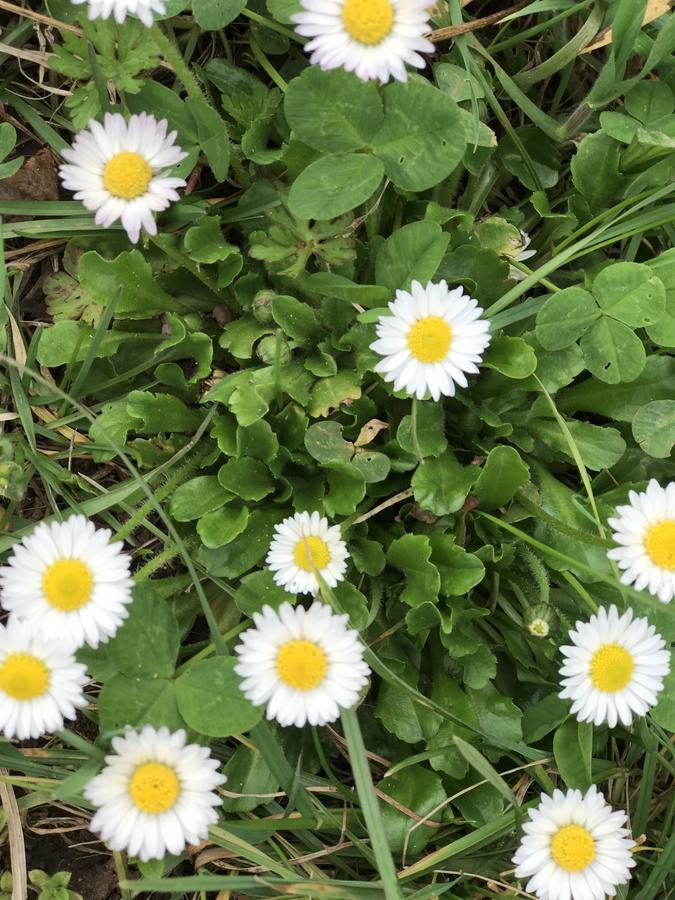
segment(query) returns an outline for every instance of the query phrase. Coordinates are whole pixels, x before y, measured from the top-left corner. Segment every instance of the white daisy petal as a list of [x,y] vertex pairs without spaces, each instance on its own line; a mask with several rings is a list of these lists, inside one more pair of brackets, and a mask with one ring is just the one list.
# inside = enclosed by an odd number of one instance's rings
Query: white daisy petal
[[82,515],[75,515],[62,522],[42,523],[16,546],[6,565],[0,568],[0,599],[2,606],[14,616],[25,621],[46,639],[68,640],[76,648],[87,642],[93,648],[112,637],[128,614],[127,606],[132,600],[132,581],[129,574],[131,559],[123,550],[123,544],[110,542],[111,532],[107,529],[98,529]]
[[616,607],[612,606],[607,610],[602,608],[586,623],[576,622],[576,629],[568,632],[572,645],[560,647],[564,660],[560,669],[562,690],[559,696],[572,701],[572,712],[579,721],[592,721],[596,726],[606,722],[613,728],[620,721],[628,728],[634,715],[643,716],[656,702],[656,696],[664,687],[663,681],[670,669],[670,655],[665,642],[646,619],[633,619],[632,609],[620,617]]
[[167,853],[179,855],[188,843],[195,844],[207,837],[209,825],[217,821],[216,807],[223,802],[214,789],[226,782],[226,777],[217,771],[220,763],[211,757],[207,748],[195,744],[186,745],[186,735],[183,729],[172,734],[165,726],[157,730],[147,724],[140,733],[127,726],[123,737],[115,737],[112,742],[114,753],[106,757],[106,766],[85,786],[84,795],[97,809],[90,827],[114,850],[125,850],[144,861],[162,857]]
[[[131,242],[136,243],[140,239],[141,226],[150,234],[156,234],[156,225],[152,213],[165,209],[179,197],[175,189],[185,185],[185,180],[167,176],[172,166],[186,157],[186,153],[174,144],[176,132],[165,135],[168,123],[164,120],[158,121],[151,114],[132,115],[127,123],[122,115],[107,113],[102,124],[92,120],[88,129],[77,134],[71,148],[64,150],[63,155],[67,162],[58,169],[63,186],[75,193],[75,198],[82,201],[86,208],[95,212],[95,222],[105,229],[120,219]],[[158,11],[162,4],[152,0],[116,0],[119,5],[141,15],[147,3]],[[90,7],[102,5],[91,3]]]
[[310,39],[305,48],[310,55],[310,61],[325,70],[341,67],[363,80],[378,79],[384,84],[392,77],[401,82],[407,79],[406,62],[416,68],[424,68],[424,60],[416,51],[431,53],[435,47],[425,36],[430,30],[428,0],[332,0],[320,2],[316,0],[300,0],[302,11],[292,17],[297,33]]
[[315,602],[308,611],[284,602],[277,612],[267,605],[254,619],[256,627],[240,635],[243,642],[234,649],[240,658],[234,670],[243,678],[241,689],[249,700],[257,705],[267,704],[267,719],[276,719],[282,725],[303,726],[307,723],[321,726],[338,718],[341,708],[351,708],[357,701],[361,689],[369,677],[370,669],[363,659],[364,648],[354,630],[348,628],[348,616],[334,614],[328,606]]
[[343,580],[349,554],[337,526],[330,527],[327,519],[316,512],[312,513],[302,512],[284,520],[276,526],[266,561],[274,576],[275,582],[291,593],[319,593],[319,583],[315,573],[319,572],[329,586],[334,587]]
[[583,795],[576,789],[564,794],[556,789],[552,797],[542,794],[539,807],[529,810],[529,821],[523,827],[524,834],[513,858],[516,878],[528,879],[525,889],[543,900],[605,900],[606,895],[615,896],[616,886],[627,883],[631,876],[630,870],[635,864],[631,854],[635,845],[628,830],[623,827],[626,817],[624,813],[613,810],[594,785]]
[[388,305],[393,315],[380,317],[376,329],[378,338],[369,348],[383,357],[375,366],[386,382],[393,382],[395,391],[402,390],[422,400],[427,393],[436,401],[442,396],[454,396],[456,385],[465,388],[468,384],[465,373],[474,373],[478,371],[475,363],[481,361],[482,355],[490,341],[489,322],[480,318],[483,312],[475,300],[465,295],[461,287],[450,292],[445,280],[437,284],[429,283],[425,288],[416,280],[411,286],[411,292],[397,291],[396,300]]
[[615,560],[624,573],[621,580],[626,584],[634,584],[637,590],[646,589],[664,603],[669,603],[675,593],[675,505],[671,499],[675,492],[675,481],[663,488],[653,478],[644,493],[629,492],[630,505],[617,507],[617,516],[609,518],[608,522],[613,531],[613,538],[619,546],[608,552],[609,559]]
[[47,639],[29,625],[12,616],[5,626],[0,625],[0,730],[6,737],[21,740],[38,737],[62,729],[65,719],[74,719],[78,708],[84,707],[87,702],[82,689],[88,680],[84,666],[76,662],[71,645],[59,640]]
[[100,18],[107,18],[113,16],[117,24],[122,24],[125,20],[128,13],[135,14],[147,28],[151,27],[153,23],[153,15],[162,16],[166,14],[166,8],[164,0],[71,0],[74,4],[79,5],[86,3],[88,7],[88,19],[93,20]]

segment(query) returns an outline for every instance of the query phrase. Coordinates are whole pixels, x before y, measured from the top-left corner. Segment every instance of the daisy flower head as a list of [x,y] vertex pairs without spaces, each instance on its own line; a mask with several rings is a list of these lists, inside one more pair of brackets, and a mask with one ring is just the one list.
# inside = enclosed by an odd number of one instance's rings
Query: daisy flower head
[[179,855],[188,843],[197,844],[208,836],[209,825],[217,823],[218,815],[215,808],[223,802],[214,789],[226,781],[226,777],[218,772],[219,762],[212,758],[207,747],[187,743],[184,729],[172,733],[164,726],[158,729],[146,724],[139,733],[127,725],[124,735],[112,738],[113,754],[106,756],[104,769],[85,786],[84,795],[97,809],[90,826],[112,850],[124,850],[143,861],[162,858],[167,853]]
[[349,554],[338,525],[330,526],[328,520],[315,511],[310,514],[306,512],[297,513],[275,526],[274,534],[266,560],[276,583],[292,594],[305,593],[317,594],[320,588],[317,571],[330,587],[334,587],[343,580]]
[[0,625],[0,730],[6,738],[24,740],[55,732],[63,728],[65,719],[74,719],[78,709],[87,704],[82,687],[89,681],[84,666],[76,662],[71,646],[59,640],[48,640],[27,624],[11,616],[5,626]]
[[602,793],[593,785],[583,796],[580,790],[561,791],[556,789],[552,796],[542,794],[540,806],[528,811],[529,819],[523,826],[524,835],[513,858],[516,878],[529,878],[525,889],[543,900],[605,900],[606,896],[616,896],[616,887],[630,880],[630,870],[635,864],[631,854],[634,843],[625,825],[627,817],[623,811],[616,811],[606,802]]
[[151,27],[153,23],[153,14],[160,16],[165,15],[166,7],[163,0],[72,0],[73,4],[80,5],[87,2],[88,10],[88,16],[90,20],[113,17],[118,24],[122,24],[129,13],[136,15],[147,28]]
[[560,647],[565,659],[560,670],[562,690],[559,697],[572,700],[571,711],[579,721],[593,722],[596,726],[606,721],[611,729],[620,721],[626,727],[630,725],[634,715],[644,716],[657,701],[657,695],[663,688],[663,680],[670,670],[670,654],[663,639],[646,618],[634,618],[632,609],[621,615],[613,604],[608,610],[601,608],[587,623],[577,622],[574,630],[568,632],[573,645]]
[[653,478],[644,492],[629,491],[629,504],[617,507],[615,517],[608,518],[608,523],[613,530],[613,540],[621,546],[608,551],[608,557],[616,561],[623,574],[620,581],[625,584],[634,584],[636,590],[646,589],[663,603],[669,603],[675,593],[675,482],[671,482],[664,488]]
[[381,373],[386,382],[394,382],[394,391],[403,390],[421,400],[428,391],[437,402],[441,396],[454,396],[457,384],[465,389],[468,385],[466,373],[478,373],[477,365],[490,341],[489,321],[480,318],[483,313],[476,300],[469,297],[460,286],[450,291],[445,281],[423,287],[418,281],[412,281],[411,291],[398,290],[394,301],[388,304],[392,315],[380,317],[376,329],[378,339],[370,345],[371,349],[383,357],[375,366],[375,371]]
[[169,170],[189,154],[175,144],[176,130],[167,134],[167,119],[158,120],[148,113],[133,114],[127,122],[121,114],[106,113],[103,124],[91,119],[88,128],[78,133],[71,147],[61,151],[66,163],[60,166],[59,175],[65,188],[75,192],[75,198],[82,201],[86,208],[96,212],[95,222],[106,229],[120,218],[131,243],[138,243],[142,226],[151,235],[158,233],[154,213],[167,209],[171,202],[180,199],[176,189],[187,184],[183,179],[169,176]]
[[[535,256],[537,251],[528,249],[531,242],[530,236],[524,231],[520,229],[520,241],[515,244],[506,255],[519,262],[523,262]],[[509,268],[509,278],[519,281],[524,279],[527,276],[522,271],[511,264]]]
[[267,704],[267,719],[276,719],[283,726],[323,725],[337,720],[341,708],[349,709],[357,702],[360,691],[369,677],[370,669],[363,659],[364,648],[356,631],[347,627],[348,615],[335,615],[329,606],[316,602],[307,610],[284,602],[277,612],[268,605],[253,616],[255,626],[241,634],[242,643],[234,649],[240,658],[234,670],[242,677],[241,688],[247,698],[256,705]]
[[112,543],[110,529],[98,529],[82,515],[73,515],[63,522],[41,523],[14,548],[6,566],[0,568],[0,599],[5,609],[26,622],[44,637],[65,640],[78,647],[86,643],[95,648],[112,637],[128,614],[127,605],[132,601],[132,581],[129,575],[131,559],[123,550],[121,542]]
[[310,39],[304,50],[311,54],[310,61],[325,70],[341,67],[356,74],[362,81],[376,79],[385,84],[391,76],[400,81],[407,81],[406,64],[421,69],[426,63],[420,52],[433,53],[434,45],[424,36],[429,30],[429,0],[300,0],[302,11],[292,17],[297,33]]

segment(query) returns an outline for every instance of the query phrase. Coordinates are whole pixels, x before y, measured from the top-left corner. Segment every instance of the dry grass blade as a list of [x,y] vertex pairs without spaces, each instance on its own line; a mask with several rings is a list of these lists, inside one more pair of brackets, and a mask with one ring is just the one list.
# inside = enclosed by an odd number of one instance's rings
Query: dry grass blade
[[55,27],[62,31],[68,31],[82,36],[83,32],[79,27],[57,20],[50,16],[27,9],[5,0],[0,0],[0,8],[18,15],[48,26]]
[[[673,8],[673,0],[649,0],[643,19],[643,26],[648,24],[667,12]],[[598,39],[591,44],[582,48],[581,53],[587,53],[608,45],[612,43],[612,29],[608,28],[601,33]]]
[[[18,806],[12,786],[0,780],[0,800],[6,816],[10,851],[11,872],[13,880],[12,895],[12,900],[27,900],[27,873],[24,838]],[[0,769],[0,777],[4,777],[9,775],[6,769]]]
[[467,33],[473,32],[498,23],[507,16],[517,11],[527,5],[528,0],[519,0],[521,1],[503,10],[475,20],[457,25],[448,26],[435,30],[430,33],[429,38],[432,42],[439,42],[445,40]]

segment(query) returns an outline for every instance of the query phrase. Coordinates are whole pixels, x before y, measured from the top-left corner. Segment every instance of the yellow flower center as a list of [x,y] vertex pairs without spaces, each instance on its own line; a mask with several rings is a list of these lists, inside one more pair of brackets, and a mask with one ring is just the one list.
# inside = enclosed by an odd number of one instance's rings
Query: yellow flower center
[[0,690],[6,695],[16,700],[23,701],[30,700],[44,695],[50,684],[50,672],[44,662],[31,654],[21,652],[8,655],[0,668]]
[[276,666],[278,676],[286,685],[297,690],[306,691],[313,689],[323,681],[327,668],[327,659],[323,650],[315,643],[304,640],[294,640],[288,642],[281,647],[277,655]]
[[135,152],[123,151],[112,157],[105,166],[103,174],[104,184],[109,193],[116,197],[127,200],[131,200],[144,194],[152,177],[152,169],[144,157]]
[[596,853],[594,839],[586,828],[576,825],[568,825],[561,828],[552,838],[550,847],[552,856],[555,863],[567,872],[578,872],[584,870],[595,858]]
[[408,347],[413,357],[421,363],[438,363],[446,357],[452,340],[452,330],[449,324],[443,319],[437,316],[428,316],[417,321],[412,327],[408,335]]
[[42,586],[43,592],[49,604],[56,609],[63,612],[68,612],[76,610],[88,603],[91,598],[93,586],[93,578],[92,573],[88,566],[79,560],[75,559],[61,559],[49,566],[42,577]]
[[394,21],[394,12],[390,0],[345,0],[342,12],[342,20],[347,31],[353,39],[365,45],[370,46],[378,44],[388,36],[392,29]]
[[149,762],[136,767],[129,784],[129,794],[136,807],[146,814],[160,814],[170,809],[175,803],[180,793],[180,782],[173,768],[158,762]]
[[530,627],[530,632],[535,636],[540,637],[544,637],[548,636],[549,632],[549,627],[548,622],[542,619],[536,619],[531,622]]
[[306,536],[300,538],[295,548],[294,555],[295,562],[298,567],[309,572],[322,569],[330,562],[330,554],[327,545],[321,538],[314,536]]
[[644,540],[645,550],[654,564],[670,571],[675,571],[675,520],[670,519],[661,522],[649,529]]
[[615,643],[607,643],[599,647],[592,657],[590,671],[590,676],[594,686],[600,691],[613,693],[622,690],[630,682],[635,666],[632,654],[623,647]]

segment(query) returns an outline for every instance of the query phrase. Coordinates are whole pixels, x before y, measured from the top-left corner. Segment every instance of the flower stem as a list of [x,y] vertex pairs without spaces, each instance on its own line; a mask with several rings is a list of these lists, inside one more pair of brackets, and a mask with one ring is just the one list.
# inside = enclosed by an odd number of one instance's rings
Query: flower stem
[[161,53],[174,70],[184,87],[189,97],[194,100],[205,101],[204,95],[198,82],[185,62],[177,44],[163,32],[159,25],[155,22],[150,29],[151,35]]
[[416,395],[412,399],[411,431],[413,444],[419,465],[423,465],[425,461],[421,449],[419,442],[417,430],[418,401]]

